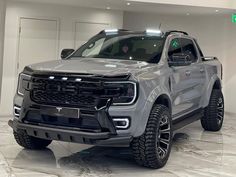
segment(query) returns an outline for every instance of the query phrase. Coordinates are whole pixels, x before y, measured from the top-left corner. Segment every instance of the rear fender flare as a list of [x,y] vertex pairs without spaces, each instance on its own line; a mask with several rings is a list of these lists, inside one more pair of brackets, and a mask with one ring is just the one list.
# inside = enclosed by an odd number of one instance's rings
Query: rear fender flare
[[209,83],[206,88],[206,91],[203,97],[203,107],[207,107],[209,103],[212,91],[214,88],[215,83],[219,82],[217,83],[220,84],[220,90],[222,87],[222,83],[218,76],[216,75],[215,75],[210,79]]

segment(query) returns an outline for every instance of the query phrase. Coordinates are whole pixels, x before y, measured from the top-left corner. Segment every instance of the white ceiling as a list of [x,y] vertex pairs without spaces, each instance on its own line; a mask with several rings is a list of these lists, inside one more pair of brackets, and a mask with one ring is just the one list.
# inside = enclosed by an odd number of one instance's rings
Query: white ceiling
[[[69,5],[74,6],[89,7],[103,9],[107,9],[105,8],[109,7],[114,10],[134,11],[137,12],[147,12],[164,14],[177,15],[185,15],[189,13],[191,15],[220,15],[231,14],[235,12],[234,10],[228,9],[224,9],[204,7],[187,6],[177,5],[160,4],[154,3],[133,2],[132,1],[130,6],[127,5],[128,0],[14,0],[17,1],[35,2],[38,3],[48,3],[52,4]],[[220,10],[217,13],[216,10]]]

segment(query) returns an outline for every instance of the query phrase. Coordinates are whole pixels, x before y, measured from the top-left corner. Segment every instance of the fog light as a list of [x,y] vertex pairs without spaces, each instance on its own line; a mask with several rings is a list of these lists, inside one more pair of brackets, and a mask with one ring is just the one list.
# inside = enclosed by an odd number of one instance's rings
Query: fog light
[[130,123],[129,119],[127,118],[114,118],[113,121],[115,125],[116,128],[121,129],[127,129],[129,127]]
[[21,108],[17,106],[14,106],[14,117],[17,119],[19,119],[21,110]]

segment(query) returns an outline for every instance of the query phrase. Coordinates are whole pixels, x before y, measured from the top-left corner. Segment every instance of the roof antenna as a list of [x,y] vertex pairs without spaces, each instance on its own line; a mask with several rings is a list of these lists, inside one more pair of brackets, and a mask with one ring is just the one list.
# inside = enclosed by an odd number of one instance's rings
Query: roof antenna
[[160,32],[161,31],[162,23],[160,23],[159,28]]

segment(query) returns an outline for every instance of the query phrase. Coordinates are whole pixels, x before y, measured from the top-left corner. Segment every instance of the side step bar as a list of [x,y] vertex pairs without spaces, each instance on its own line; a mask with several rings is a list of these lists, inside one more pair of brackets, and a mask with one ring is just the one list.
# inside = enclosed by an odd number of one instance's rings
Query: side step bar
[[185,126],[190,124],[201,119],[204,115],[204,109],[200,108],[202,109],[199,109],[191,113],[179,118],[174,120],[173,123],[173,129],[174,131],[179,129],[185,127]]

